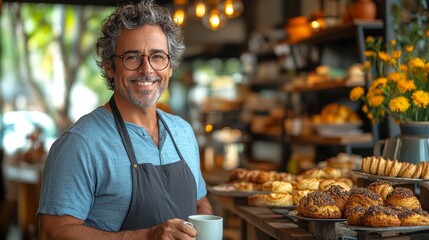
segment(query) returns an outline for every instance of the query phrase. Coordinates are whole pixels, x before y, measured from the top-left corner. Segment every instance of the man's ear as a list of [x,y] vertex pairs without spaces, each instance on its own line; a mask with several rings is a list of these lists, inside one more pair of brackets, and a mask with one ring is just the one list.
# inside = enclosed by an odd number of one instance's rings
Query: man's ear
[[111,64],[109,64],[105,62],[103,62],[103,67],[105,70],[105,71],[110,78],[113,78],[114,74],[114,70],[112,69]]

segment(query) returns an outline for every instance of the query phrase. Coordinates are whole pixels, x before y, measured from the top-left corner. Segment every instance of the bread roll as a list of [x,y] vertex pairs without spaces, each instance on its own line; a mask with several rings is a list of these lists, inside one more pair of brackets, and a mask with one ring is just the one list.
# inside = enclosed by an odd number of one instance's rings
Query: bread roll
[[311,190],[316,191],[314,190],[319,190],[320,181],[316,178],[306,178],[304,179],[303,179],[297,183],[297,189],[300,190]]
[[292,206],[293,204],[293,202],[292,195],[288,193],[269,193],[266,198],[266,202],[268,206]]
[[255,195],[248,196],[248,204],[251,206],[267,206],[267,194],[253,194]]
[[282,181],[275,181],[271,183],[273,184],[272,185],[271,192],[276,193],[292,193],[292,184],[288,182]]

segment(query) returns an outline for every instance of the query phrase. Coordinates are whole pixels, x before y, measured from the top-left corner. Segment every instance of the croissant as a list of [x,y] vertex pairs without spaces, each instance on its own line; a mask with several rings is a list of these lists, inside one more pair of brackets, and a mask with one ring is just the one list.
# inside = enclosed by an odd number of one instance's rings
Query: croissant
[[304,197],[308,195],[310,193],[314,191],[312,190],[296,190],[294,191],[293,191],[292,195],[293,199],[293,203],[296,205],[299,205],[300,200]]
[[377,180],[379,181],[373,182],[367,187],[367,188],[375,193],[379,194],[383,200],[386,200],[387,195],[394,190],[390,182],[381,180]]
[[400,171],[402,166],[402,162],[399,162],[399,161],[395,159],[396,160],[391,160],[392,162],[392,166],[391,170],[387,176],[393,177],[397,177]]
[[402,227],[403,226],[416,226],[429,225],[429,216],[428,212],[427,212],[422,209],[412,209],[412,210],[405,207],[402,207],[397,210],[398,216],[400,218]]
[[362,226],[364,225],[364,221],[363,219],[365,212],[366,214],[367,209],[360,206],[355,206],[357,207],[348,208],[345,212],[344,214],[347,219],[348,224],[351,225]]
[[381,157],[378,158],[377,170],[376,174],[382,176],[384,175],[387,162],[389,161]]
[[343,212],[344,212],[346,203],[350,195],[350,191],[340,185],[331,185],[326,191],[332,198],[334,201],[337,207]]
[[301,199],[298,206],[297,211],[302,215],[306,217],[315,218],[341,218],[342,214],[340,209],[338,207],[335,202],[330,195],[325,192],[314,191],[310,193],[306,196]]
[[396,212],[391,208],[384,206],[379,205],[377,206],[372,206],[368,208],[363,217],[363,221],[365,226],[374,227],[401,226],[401,221],[398,216]]
[[346,203],[346,210],[349,208],[360,206],[364,208],[368,208],[371,206],[383,205],[383,201],[380,196],[380,195],[373,192],[367,188],[360,187],[352,190],[351,189],[350,195]]
[[422,209],[421,204],[418,199],[413,193],[411,189],[400,187],[396,187],[393,191],[388,194],[386,198],[386,202],[387,204],[392,206],[401,207],[401,206],[406,207],[410,209],[414,209],[417,208]]

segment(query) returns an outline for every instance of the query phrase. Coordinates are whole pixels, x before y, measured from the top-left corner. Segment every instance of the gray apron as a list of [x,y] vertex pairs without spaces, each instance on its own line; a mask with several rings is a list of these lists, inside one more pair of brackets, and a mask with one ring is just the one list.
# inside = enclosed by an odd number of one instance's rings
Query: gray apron
[[176,218],[187,219],[189,215],[196,214],[196,183],[191,171],[178,148],[169,128],[161,116],[157,116],[162,123],[170,136],[180,160],[176,162],[164,165],[156,166],[150,163],[138,164],[133,147],[123,120],[112,96],[109,102],[115,121],[118,130],[131,163],[132,179],[132,197],[128,212],[122,225],[121,230],[132,230],[149,228],[161,224],[169,219]]

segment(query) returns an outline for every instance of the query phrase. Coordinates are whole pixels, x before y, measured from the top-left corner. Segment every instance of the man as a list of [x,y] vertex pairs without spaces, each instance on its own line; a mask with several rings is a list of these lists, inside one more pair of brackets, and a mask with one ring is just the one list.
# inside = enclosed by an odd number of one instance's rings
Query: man
[[200,171],[198,146],[193,131],[189,124],[179,117],[166,113],[156,108],[156,102],[166,89],[174,68],[178,65],[184,50],[183,39],[179,28],[172,20],[169,12],[150,1],[120,6],[103,22],[102,33],[97,42],[96,47],[101,60],[97,62],[102,69],[102,74],[113,94],[109,102],[80,119],[53,144],[46,161],[43,180],[39,210],[40,227],[39,234],[40,239],[74,239],[78,240],[91,239],[193,239],[196,235],[196,230],[183,222],[191,214],[212,214],[212,209],[206,197],[206,187]]

